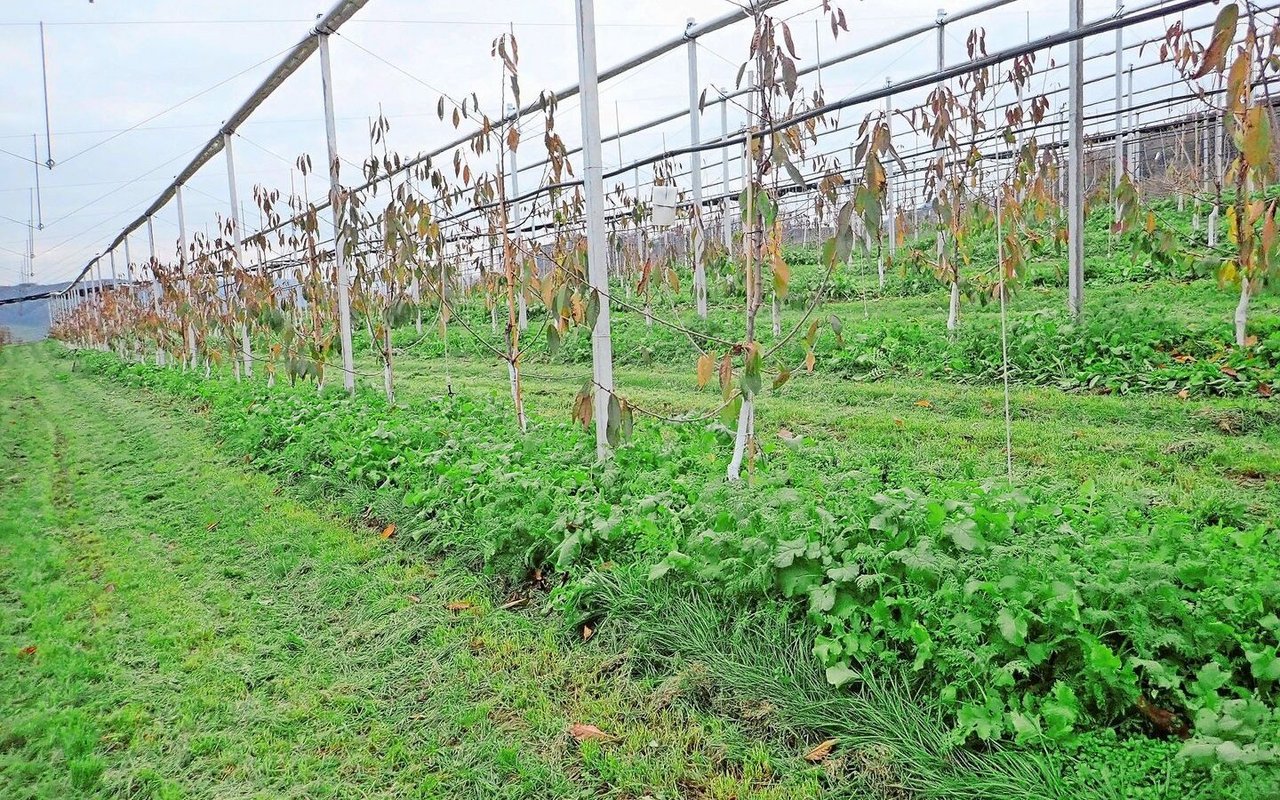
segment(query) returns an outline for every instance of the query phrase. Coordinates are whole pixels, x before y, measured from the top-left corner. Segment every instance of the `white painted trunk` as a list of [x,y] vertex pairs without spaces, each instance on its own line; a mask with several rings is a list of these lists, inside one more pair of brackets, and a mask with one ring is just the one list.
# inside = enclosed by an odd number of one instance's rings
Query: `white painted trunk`
[[880,290],[884,290],[886,282],[886,261],[883,252],[878,259],[878,285]]
[[733,454],[727,470],[727,477],[731,482],[740,480],[741,465],[747,450],[748,443],[754,432],[754,410],[753,399],[744,396],[739,414]]
[[782,333],[780,315],[780,306],[777,294],[775,292],[772,299],[771,317],[772,325],[772,333],[775,338],[780,338]]
[[527,423],[521,395],[519,389],[518,376],[516,368],[513,362],[509,360],[507,362],[511,392],[518,422],[522,433],[527,432]]
[[1246,332],[1248,310],[1251,290],[1246,276],[1242,276],[1240,297],[1234,315],[1236,343],[1240,347],[1245,347],[1247,333]]
[[243,374],[246,379],[251,379],[253,375],[252,363],[253,363],[249,330],[247,325],[242,325],[240,329],[241,335],[241,346],[243,361]]
[[518,314],[518,325],[520,330],[524,331],[528,329],[527,306],[527,302],[523,288],[522,286],[517,294]]
[[1208,217],[1208,234],[1207,241],[1208,247],[1213,248],[1217,246],[1219,209],[1215,204]]
[[958,322],[960,299],[960,291],[958,281],[952,281],[951,287],[948,320],[947,321],[947,331],[953,331],[957,329]]
[[389,404],[394,404],[395,400],[394,391],[394,384],[392,362],[392,353],[391,332],[390,325],[386,325],[384,331],[384,339],[383,343],[384,351],[384,388],[387,400]]

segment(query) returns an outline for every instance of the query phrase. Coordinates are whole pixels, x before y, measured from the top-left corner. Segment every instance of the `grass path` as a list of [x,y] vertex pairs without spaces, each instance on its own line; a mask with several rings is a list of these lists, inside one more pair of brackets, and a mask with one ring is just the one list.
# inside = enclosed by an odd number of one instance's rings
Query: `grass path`
[[[23,346],[0,351],[0,798],[132,797],[794,798],[820,795],[824,771],[799,759],[804,743],[767,744],[628,671],[626,654],[596,643],[575,644],[527,610],[505,610],[486,582],[446,563],[427,563],[370,530],[354,530],[281,494],[276,484],[221,457],[199,421],[74,374],[50,349]],[[566,732],[572,723],[593,724],[617,738],[577,743]]]

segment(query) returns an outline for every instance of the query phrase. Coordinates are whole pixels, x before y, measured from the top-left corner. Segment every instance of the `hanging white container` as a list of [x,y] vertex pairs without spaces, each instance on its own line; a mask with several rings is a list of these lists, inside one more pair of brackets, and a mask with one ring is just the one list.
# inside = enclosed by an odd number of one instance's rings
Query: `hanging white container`
[[674,225],[676,217],[676,207],[678,199],[678,189],[674,186],[654,186],[652,190],[651,215],[652,224],[658,226],[669,226]]

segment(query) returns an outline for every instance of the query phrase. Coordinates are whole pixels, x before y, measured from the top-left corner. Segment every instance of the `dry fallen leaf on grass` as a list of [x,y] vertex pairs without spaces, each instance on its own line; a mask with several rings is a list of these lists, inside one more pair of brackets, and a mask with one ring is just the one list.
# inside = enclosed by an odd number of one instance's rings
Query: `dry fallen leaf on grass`
[[380,538],[384,539],[388,539],[392,537],[396,531],[396,525],[392,523],[386,526],[380,533]]
[[606,733],[596,726],[584,724],[574,724],[569,727],[569,733],[577,742],[592,741],[616,741],[617,737]]
[[922,399],[915,402],[916,406],[924,408],[930,408],[934,405],[927,399]]
[[465,611],[473,608],[474,604],[469,601],[453,601],[446,604],[445,608],[450,611],[457,612]]
[[34,645],[30,645],[25,647],[20,650],[20,654],[24,656],[30,656],[34,655],[37,651],[37,647]]
[[824,741],[814,747],[804,755],[804,759],[810,762],[819,762],[825,759],[832,751],[836,744],[836,739],[832,738]]
[[408,599],[412,602],[416,604],[421,604],[421,596],[414,594],[409,594]]
[[206,527],[206,531],[211,532],[217,529],[217,528],[221,520],[215,520]]
[[589,624],[583,624],[581,631],[581,638],[583,642],[590,641],[594,636],[597,629]]

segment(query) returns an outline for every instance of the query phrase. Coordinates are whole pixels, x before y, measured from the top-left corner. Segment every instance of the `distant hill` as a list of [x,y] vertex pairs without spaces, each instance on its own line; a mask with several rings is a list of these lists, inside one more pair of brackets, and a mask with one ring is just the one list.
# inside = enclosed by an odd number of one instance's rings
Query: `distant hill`
[[[17,341],[36,341],[47,337],[49,322],[47,300],[40,299],[13,304],[0,305],[0,327],[7,328]],[[61,290],[67,287],[67,282],[49,285],[35,284],[23,284],[16,286],[0,286],[0,300]]]

